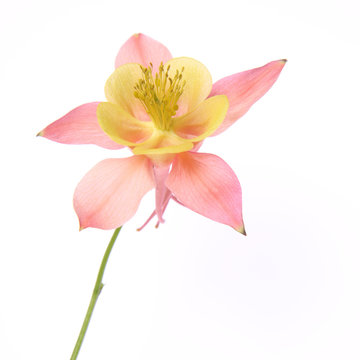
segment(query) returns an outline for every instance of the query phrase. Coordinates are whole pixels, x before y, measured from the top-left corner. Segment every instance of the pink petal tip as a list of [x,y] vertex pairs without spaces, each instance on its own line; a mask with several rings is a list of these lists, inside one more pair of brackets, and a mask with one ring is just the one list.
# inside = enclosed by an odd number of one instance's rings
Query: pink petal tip
[[242,225],[236,228],[234,228],[236,231],[244,235],[245,236],[247,236],[247,233],[246,233],[244,225]]
[[144,66],[148,67],[151,62],[156,70],[158,68],[161,62],[165,63],[172,58],[171,54],[165,46],[159,42],[141,33],[137,33],[130,37],[123,45],[120,49],[117,55],[115,62],[115,66],[116,68],[127,63],[138,63]]

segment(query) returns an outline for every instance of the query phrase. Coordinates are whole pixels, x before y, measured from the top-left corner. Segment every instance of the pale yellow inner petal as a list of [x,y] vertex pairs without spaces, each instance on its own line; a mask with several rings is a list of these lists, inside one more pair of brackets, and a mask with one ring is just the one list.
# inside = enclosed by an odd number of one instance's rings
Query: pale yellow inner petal
[[139,64],[134,63],[130,63],[121,66],[116,69],[108,79],[105,85],[105,93],[107,100],[111,103],[120,105],[123,109],[136,118],[143,121],[147,121],[150,120],[144,108],[138,99],[134,95],[134,87],[136,83],[142,76],[142,72]]
[[173,132],[166,132],[155,130],[152,135],[150,139],[145,143],[135,147],[132,150],[134,154],[157,154],[178,153],[188,151],[193,148],[193,144],[179,137]]
[[212,88],[212,78],[210,73],[204,65],[195,59],[184,57],[179,58],[173,58],[164,65],[165,69],[170,65],[169,76],[175,77],[177,71],[182,71],[182,78],[185,83],[184,90],[177,103],[179,107],[177,114],[179,116],[186,114],[194,109],[203,101],[208,97]]
[[118,105],[104,102],[98,105],[97,110],[97,117],[100,125],[103,130],[111,139],[120,144],[127,146],[134,146],[140,143],[143,143],[150,138],[154,130],[153,123],[141,121],[132,116]]
[[181,117],[174,119],[173,131],[180,137],[192,142],[197,142],[203,140],[214,132],[218,128],[225,118],[229,104],[227,97],[224,95],[219,95],[207,99],[203,102],[193,111]]

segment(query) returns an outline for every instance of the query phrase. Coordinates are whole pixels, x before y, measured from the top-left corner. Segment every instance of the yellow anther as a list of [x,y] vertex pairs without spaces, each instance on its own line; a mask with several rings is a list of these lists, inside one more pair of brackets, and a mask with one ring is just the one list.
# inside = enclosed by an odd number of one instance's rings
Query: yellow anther
[[184,90],[186,82],[182,80],[183,76],[184,68],[183,66],[180,73],[177,69],[173,78],[169,76],[170,65],[167,66],[166,73],[164,73],[164,67],[163,63],[160,64],[158,72],[153,77],[153,64],[151,62],[150,66],[146,68],[141,65],[140,66],[143,76],[134,87],[134,97],[138,99],[143,105],[152,120],[157,128],[165,131],[170,130],[173,124],[173,116],[175,116],[178,109],[177,103]]

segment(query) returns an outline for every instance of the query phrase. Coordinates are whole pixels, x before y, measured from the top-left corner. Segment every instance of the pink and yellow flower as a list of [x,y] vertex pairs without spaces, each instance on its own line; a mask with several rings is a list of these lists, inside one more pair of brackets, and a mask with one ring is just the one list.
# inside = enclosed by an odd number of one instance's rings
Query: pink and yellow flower
[[115,158],[102,161],[87,173],[77,186],[74,196],[74,207],[80,222],[80,228],[93,227],[103,229],[112,229],[121,226],[135,214],[142,198],[149,191],[155,187],[155,209],[146,223],[156,215],[159,223],[163,222],[163,213],[171,199],[200,214],[218,222],[228,225],[245,235],[242,213],[241,186],[233,170],[220,158],[215,155],[197,152],[206,137],[220,134],[248,111],[251,106],[271,88],[285,64],[285,60],[273,61],[262,67],[228,76],[213,84],[210,73],[202,63],[187,57],[173,58],[164,45],[142,34],[135,34],[121,47],[115,62],[116,69],[106,82],[105,91],[107,102],[95,102],[81,105],[45,128],[38,134],[51,140],[68,144],[93,144],[113,150],[129,147],[135,156],[127,158]]

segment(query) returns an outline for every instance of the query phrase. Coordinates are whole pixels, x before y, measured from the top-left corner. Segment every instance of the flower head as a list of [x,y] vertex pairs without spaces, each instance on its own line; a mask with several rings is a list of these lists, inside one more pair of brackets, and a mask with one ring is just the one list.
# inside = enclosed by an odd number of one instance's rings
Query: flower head
[[221,159],[215,155],[197,152],[206,137],[219,134],[244,115],[254,102],[267,92],[276,80],[285,64],[285,60],[274,61],[262,67],[223,78],[213,85],[211,75],[204,65],[193,59],[185,57],[173,58],[165,46],[142,34],[135,34],[123,45],[116,58],[116,69],[106,82],[105,91],[107,102],[86,103],[73,110],[41,131],[39,135],[65,144],[94,144],[113,150],[128,146],[135,156],[127,158],[108,159],[99,163],[85,175],[76,188],[74,196],[74,207],[79,217],[81,228],[91,227],[109,229],[121,226],[134,215],[143,196],[155,186],[155,209],[144,226],[156,215],[159,223],[163,222],[163,213],[171,199],[211,219],[231,226],[245,235],[242,212],[240,183],[231,168]]
[[182,153],[193,149],[194,144],[204,139],[214,132],[224,120],[228,107],[228,98],[224,95],[218,95],[208,98],[212,87],[212,81],[210,73],[200,62],[189,58],[174,58],[164,64],[161,62],[158,69],[154,69],[152,62],[148,67],[133,63],[125,64],[118,67],[106,82],[105,92],[108,102],[100,103],[97,109],[98,122],[105,133],[115,142],[131,148],[134,154],[138,155],[145,154],[158,166],[164,166],[169,164],[177,153]]

